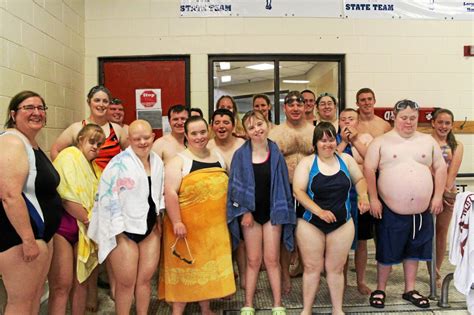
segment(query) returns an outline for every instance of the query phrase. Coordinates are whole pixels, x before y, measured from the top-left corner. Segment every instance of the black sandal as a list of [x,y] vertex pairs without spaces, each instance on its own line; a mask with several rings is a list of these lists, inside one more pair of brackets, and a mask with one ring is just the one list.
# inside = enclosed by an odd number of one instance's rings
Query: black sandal
[[[371,293],[369,300],[371,306],[377,308],[384,308],[385,304],[385,298],[386,296],[384,291],[380,290],[376,290]],[[376,295],[380,295],[383,297],[376,297]]]
[[[402,298],[410,302],[414,305],[420,308],[428,308],[430,307],[430,303],[428,299],[420,294],[417,290],[413,290],[408,292],[407,292],[402,295]],[[415,297],[415,295],[417,295],[420,297]]]

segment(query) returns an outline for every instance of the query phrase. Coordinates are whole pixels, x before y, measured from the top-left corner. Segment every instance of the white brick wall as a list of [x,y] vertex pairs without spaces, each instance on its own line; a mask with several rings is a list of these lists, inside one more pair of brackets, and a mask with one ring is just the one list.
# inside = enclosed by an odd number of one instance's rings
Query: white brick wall
[[12,96],[24,89],[30,89],[37,92],[43,96],[50,109],[48,113],[48,123],[40,135],[40,144],[45,151],[49,151],[51,144],[60,132],[78,117],[84,118],[85,97],[84,86],[85,41],[84,36],[84,0],[0,0],[0,117],[3,126],[9,101]]

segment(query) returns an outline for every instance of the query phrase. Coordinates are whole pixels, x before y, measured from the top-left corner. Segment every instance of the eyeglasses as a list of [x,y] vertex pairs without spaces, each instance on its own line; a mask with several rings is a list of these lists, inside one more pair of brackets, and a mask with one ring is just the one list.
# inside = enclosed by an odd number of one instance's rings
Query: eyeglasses
[[416,102],[409,100],[405,99],[397,102],[394,107],[395,111],[397,112],[406,108],[409,107],[415,110],[419,110],[420,107],[419,106]]
[[176,251],[176,246],[180,238],[177,238],[176,240],[170,247],[173,255],[177,257],[177,258],[190,265],[193,264],[194,264],[195,260],[192,255],[186,238],[184,238],[185,243],[187,248],[188,254],[190,257],[190,259],[183,257]]
[[37,106],[31,105],[24,105],[20,107],[17,108],[23,110],[30,113],[35,112],[33,111],[38,110],[39,112],[43,112],[43,113],[47,111],[48,107],[46,106],[41,105]]
[[304,103],[304,99],[303,97],[299,97],[293,96],[295,97],[289,97],[285,98],[285,102],[286,104],[290,104],[296,101],[296,102],[300,103]]

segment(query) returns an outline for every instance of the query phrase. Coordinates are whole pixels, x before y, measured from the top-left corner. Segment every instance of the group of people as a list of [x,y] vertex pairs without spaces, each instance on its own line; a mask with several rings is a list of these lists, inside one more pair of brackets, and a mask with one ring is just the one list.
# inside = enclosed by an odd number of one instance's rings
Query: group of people
[[[48,310],[50,314],[65,314],[69,298],[73,315],[96,310],[98,265],[105,262],[117,314],[129,314],[134,301],[137,314],[147,314],[151,296],[151,283],[158,270],[158,297],[172,304],[173,314],[183,314],[187,302],[199,302],[203,314],[214,314],[209,304],[213,299],[230,297],[237,291],[233,259],[237,261],[239,285],[246,291],[241,315],[253,315],[257,281],[263,262],[273,296],[272,315],[286,315],[281,296],[291,290],[291,277],[303,272],[303,314],[310,314],[319,286],[321,275],[325,274],[331,297],[333,314],[342,314],[348,254],[354,248],[358,291],[369,296],[370,306],[384,308],[386,286],[392,265],[403,263],[405,278],[404,298],[420,308],[429,307],[429,301],[415,289],[418,261],[431,259],[433,233],[436,229],[437,277],[446,251],[446,237],[456,193],[455,179],[462,160],[463,146],[453,135],[453,113],[446,109],[438,109],[432,117],[432,136],[416,132],[420,106],[411,100],[401,100],[394,105],[394,127],[374,115],[375,93],[369,88],[361,89],[356,96],[357,111],[349,108],[338,112],[337,99],[327,92],[317,96],[310,90],[288,92],[284,101],[285,121],[278,126],[271,122],[271,103],[268,95],[260,94],[253,96],[253,108],[240,121],[236,102],[226,94],[218,100],[209,125],[200,112],[181,105],[171,106],[167,114],[172,131],[157,140],[149,123],[141,119],[123,126],[123,106],[104,86],[96,86],[86,95],[91,116],[68,127],[57,139],[50,150],[52,163],[39,147],[36,138],[46,123],[47,105],[41,96],[31,91],[20,92],[11,99],[4,131],[0,136],[0,151],[5,152],[0,162],[0,272],[9,296],[4,314],[36,314],[46,277],[50,287]],[[377,287],[374,291],[366,285],[367,241],[376,234]],[[432,224],[432,214],[437,215],[436,228]]]

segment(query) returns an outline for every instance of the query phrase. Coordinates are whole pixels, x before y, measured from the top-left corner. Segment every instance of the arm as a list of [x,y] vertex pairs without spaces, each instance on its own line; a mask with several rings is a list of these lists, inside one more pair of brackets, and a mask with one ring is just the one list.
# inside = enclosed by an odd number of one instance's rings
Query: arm
[[303,158],[297,166],[295,170],[293,181],[293,192],[297,200],[307,209],[319,217],[327,223],[331,223],[336,221],[334,214],[330,211],[320,208],[308,195],[306,191],[307,190],[309,175],[311,167],[314,157],[314,155],[310,155],[310,156]]
[[379,164],[380,158],[380,142],[378,138],[369,145],[364,162],[364,176],[367,182],[367,187],[370,203],[370,214],[376,218],[382,219],[382,205],[378,197],[376,182],[376,172]]
[[123,128],[119,125],[115,123],[112,123],[112,126],[118,137],[121,149],[124,150],[128,147],[129,143],[128,142],[128,134],[125,130],[124,128]]
[[433,148],[433,162],[432,166],[434,173],[434,191],[433,196],[431,202],[431,211],[434,215],[440,213],[443,209],[443,203],[442,199],[446,184],[447,174],[447,166],[442,156],[442,153],[438,145],[433,138],[432,144]]
[[365,158],[365,156],[367,152],[368,145],[372,139],[371,137],[370,140],[367,138],[367,134],[359,134],[358,136],[352,139],[352,144],[356,149],[362,158]]
[[25,146],[17,136],[4,135],[0,141],[0,150],[3,154],[0,163],[0,196],[7,218],[15,230],[22,240],[23,261],[31,261],[37,258],[39,251],[31,225],[25,201],[22,196],[22,189],[28,175],[29,167],[27,154],[25,150]]
[[348,167],[352,182],[354,183],[357,194],[358,207],[361,215],[362,214],[370,210],[370,206],[367,191],[367,183],[357,163],[354,158],[344,153],[342,156]]
[[448,172],[445,191],[452,191],[453,188],[455,184],[455,180],[460,168],[462,162],[464,149],[462,143],[458,141],[458,145],[455,151],[454,152],[452,160],[448,168]]
[[181,167],[182,169],[182,161],[180,157],[176,157],[169,161],[165,168],[165,196],[166,210],[169,217],[173,225],[174,233],[176,237],[186,237],[187,231],[185,226],[181,220],[180,208],[179,204],[178,193],[182,180]]
[[164,138],[162,137],[154,141],[154,143],[152,147],[152,150],[160,157],[162,161],[164,161],[163,156],[163,152],[164,144],[162,139]]
[[50,154],[51,160],[55,160],[60,151],[61,151],[67,147],[68,147],[74,143],[74,139],[78,132],[79,131],[75,132],[76,126],[75,128],[75,124],[73,124],[63,131],[52,146],[50,150]]
[[89,220],[87,210],[80,204],[76,202],[63,199],[63,205],[65,210],[72,216],[77,220],[81,222],[86,225],[90,224],[89,223]]

